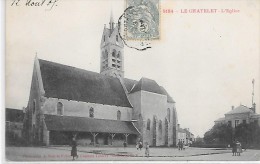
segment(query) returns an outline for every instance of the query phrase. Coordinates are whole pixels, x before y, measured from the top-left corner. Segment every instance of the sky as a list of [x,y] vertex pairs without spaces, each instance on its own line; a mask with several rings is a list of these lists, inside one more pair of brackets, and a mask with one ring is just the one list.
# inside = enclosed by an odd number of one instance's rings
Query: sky
[[[151,42],[152,48],[145,51],[139,51],[125,47],[124,52],[125,77],[138,80],[142,77],[153,79],[160,85],[164,87],[176,102],[178,121],[182,128],[189,128],[191,132],[202,137],[214,124],[214,120],[224,116],[224,114],[231,110],[231,106],[245,105],[251,108],[252,94],[252,79],[255,78],[255,100],[257,108],[256,113],[260,113],[260,99],[259,95],[260,81],[260,69],[259,65],[260,59],[260,37],[260,5],[259,1],[233,0],[224,1],[220,0],[213,1],[207,0],[200,1],[160,0],[160,39]],[[6,77],[6,107],[21,109],[27,106],[32,76],[33,64],[35,56],[39,58],[96,72],[99,72],[100,45],[104,24],[108,25],[111,11],[115,20],[123,13],[125,4],[124,0],[58,0],[50,11],[46,3],[41,6],[25,6],[26,0],[20,0],[19,6],[11,5],[14,0],[6,0]],[[180,13],[186,9],[217,9],[218,13]],[[222,9],[234,9],[240,11],[235,13],[221,13]],[[172,9],[175,13],[163,13],[163,9]]]

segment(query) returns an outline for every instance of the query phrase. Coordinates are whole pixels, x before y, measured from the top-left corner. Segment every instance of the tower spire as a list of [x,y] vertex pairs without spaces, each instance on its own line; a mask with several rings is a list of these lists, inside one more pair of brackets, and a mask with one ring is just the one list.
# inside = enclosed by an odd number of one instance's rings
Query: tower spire
[[110,28],[111,34],[114,28],[114,22],[112,9],[110,15],[110,20],[109,25],[110,23]]
[[110,23],[113,23],[114,22],[113,15],[113,13],[111,9],[110,18]]
[[100,48],[101,48],[100,70],[101,74],[110,76],[115,77],[124,77],[124,45],[119,36],[119,33],[116,26],[114,28],[114,22],[112,10],[111,11],[109,25],[110,27],[104,29]]

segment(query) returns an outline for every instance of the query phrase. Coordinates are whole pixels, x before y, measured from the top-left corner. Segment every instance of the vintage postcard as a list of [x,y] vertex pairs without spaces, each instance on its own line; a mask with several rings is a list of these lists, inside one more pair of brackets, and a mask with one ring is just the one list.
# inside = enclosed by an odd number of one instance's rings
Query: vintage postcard
[[203,0],[48,0],[5,0],[5,28],[5,63],[6,67],[5,76],[5,108],[3,112],[5,120],[5,137],[4,162],[44,162],[59,161],[63,162],[108,161],[175,161],[221,161],[225,162],[236,161],[260,161],[260,30],[260,1],[256,0],[249,1],[245,0]]

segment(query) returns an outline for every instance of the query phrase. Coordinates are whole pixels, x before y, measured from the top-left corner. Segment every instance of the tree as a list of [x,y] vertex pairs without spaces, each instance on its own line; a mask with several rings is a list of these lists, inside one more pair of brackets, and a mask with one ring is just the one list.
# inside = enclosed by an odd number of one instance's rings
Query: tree
[[232,127],[227,124],[215,124],[212,129],[211,129],[204,134],[204,137],[205,143],[210,144],[230,144],[232,141]]
[[253,122],[252,122],[248,124],[244,123],[238,125],[235,129],[235,135],[236,139],[240,141],[242,144],[243,145],[250,145],[259,146],[260,144],[260,128],[258,124]]
[[248,124],[244,123],[240,124],[235,128],[232,128],[230,125],[226,124],[216,124],[208,131],[204,134],[204,140],[206,144],[224,144],[226,145],[231,143],[233,139],[237,140],[241,143],[243,147],[256,147],[260,148],[260,128],[258,124],[254,122],[252,122]]

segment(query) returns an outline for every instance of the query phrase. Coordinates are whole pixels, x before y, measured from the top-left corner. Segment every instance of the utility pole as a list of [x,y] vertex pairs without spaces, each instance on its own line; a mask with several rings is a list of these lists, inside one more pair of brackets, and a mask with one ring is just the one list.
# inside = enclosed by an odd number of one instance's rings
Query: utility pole
[[252,108],[254,105],[254,78],[252,81]]

